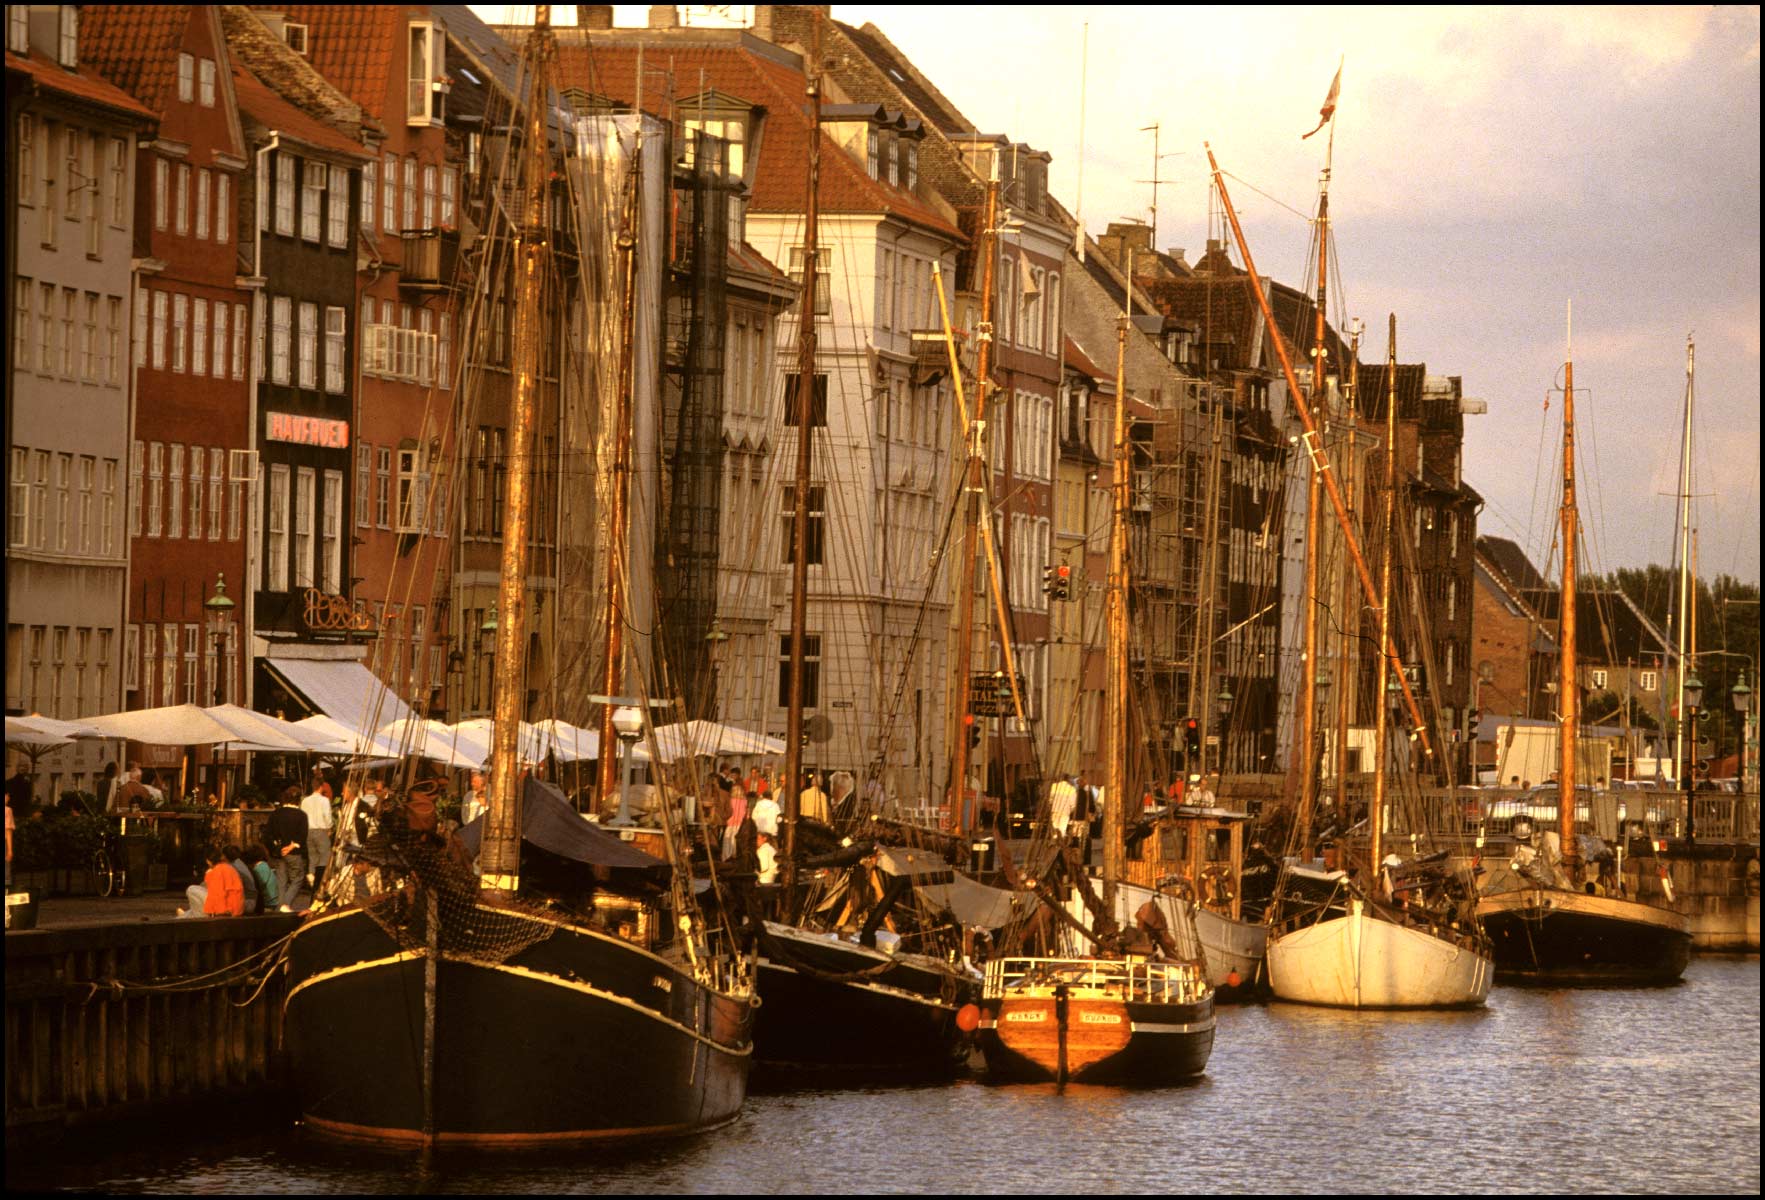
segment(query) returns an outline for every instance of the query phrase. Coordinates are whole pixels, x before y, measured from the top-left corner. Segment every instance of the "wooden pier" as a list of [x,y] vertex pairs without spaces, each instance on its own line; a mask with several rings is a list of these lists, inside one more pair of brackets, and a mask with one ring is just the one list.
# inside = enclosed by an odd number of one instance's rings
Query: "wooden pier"
[[5,999],[6,1125],[9,1142],[22,1135],[185,1105],[211,1105],[262,1091],[279,1079],[283,974],[277,965],[281,943],[299,921],[290,914],[252,917],[97,924],[6,933]]

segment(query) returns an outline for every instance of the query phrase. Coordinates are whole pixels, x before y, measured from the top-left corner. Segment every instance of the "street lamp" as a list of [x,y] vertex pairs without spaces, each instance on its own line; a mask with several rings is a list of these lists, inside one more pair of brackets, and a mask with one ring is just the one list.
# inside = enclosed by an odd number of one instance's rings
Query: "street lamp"
[[1680,765],[1683,789],[1686,795],[1686,837],[1688,844],[1695,841],[1695,821],[1694,772],[1693,765],[1696,756],[1697,736],[1697,726],[1703,691],[1703,683],[1694,673],[1684,679],[1682,699],[1682,713],[1686,734],[1684,759]]
[[1216,769],[1223,777],[1227,756],[1227,738],[1229,718],[1234,699],[1228,685],[1223,681],[1221,689],[1215,699],[1216,713],[1219,719],[1219,761],[1216,765]]
[[211,674],[211,685],[212,703],[217,706],[222,703],[222,678],[229,673],[225,657],[225,646],[232,621],[235,602],[226,593],[225,577],[223,572],[218,574],[214,594],[204,601],[208,630],[215,649],[215,667]]
[[1730,692],[1731,702],[1738,717],[1739,727],[1737,773],[1740,790],[1744,793],[1748,788],[1749,779],[1748,742],[1751,735],[1751,719],[1753,692],[1746,680],[1746,674],[1744,670]]
[[631,754],[643,728],[642,713],[635,706],[625,705],[615,710],[612,719],[614,729],[620,741],[623,761],[620,777],[620,790],[619,811],[612,824],[618,826],[628,826],[634,823],[629,812],[629,782]]

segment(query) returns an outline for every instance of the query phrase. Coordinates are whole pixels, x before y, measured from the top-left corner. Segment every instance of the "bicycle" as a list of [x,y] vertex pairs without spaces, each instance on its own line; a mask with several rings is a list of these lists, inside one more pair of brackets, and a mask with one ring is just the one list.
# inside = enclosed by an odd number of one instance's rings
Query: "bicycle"
[[[103,840],[93,853],[90,868],[96,892],[101,897],[107,898],[119,894],[126,894],[128,886],[128,876],[120,846],[121,833],[120,828],[112,828],[107,821]],[[116,818],[120,827],[122,819]]]

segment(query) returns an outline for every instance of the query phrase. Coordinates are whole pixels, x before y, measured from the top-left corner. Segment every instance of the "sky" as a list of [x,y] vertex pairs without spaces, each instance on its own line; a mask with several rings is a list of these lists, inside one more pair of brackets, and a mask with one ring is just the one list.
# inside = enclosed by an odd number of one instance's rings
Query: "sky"
[[[1517,541],[1542,569],[1554,565],[1560,464],[1561,377],[1571,301],[1585,568],[1596,572],[1673,559],[1688,333],[1697,340],[1692,483],[1699,573],[1759,580],[1760,11],[1756,8],[1240,8],[833,5],[837,21],[875,24],[982,132],[1001,133],[1053,154],[1050,188],[1097,235],[1112,220],[1150,218],[1154,123],[1158,123],[1158,245],[1198,258],[1210,234],[1206,142],[1218,156],[1260,272],[1296,286],[1304,279],[1325,136],[1305,140],[1341,61],[1330,205],[1343,315],[1366,323],[1362,359],[1384,359],[1387,313],[1397,313],[1399,359],[1463,378],[1465,395],[1487,401],[1488,413],[1466,417],[1464,478],[1486,498],[1478,530]],[[617,25],[642,25],[648,6],[615,6]],[[719,21],[702,7],[686,10],[688,21]]]

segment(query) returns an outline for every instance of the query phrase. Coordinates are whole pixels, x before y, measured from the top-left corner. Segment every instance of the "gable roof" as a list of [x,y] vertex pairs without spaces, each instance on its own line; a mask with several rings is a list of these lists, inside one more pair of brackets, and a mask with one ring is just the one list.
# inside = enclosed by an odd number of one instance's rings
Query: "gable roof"
[[[1576,646],[1578,655],[1590,663],[1620,664],[1631,662],[1643,666],[1675,660],[1673,650],[1662,633],[1622,591],[1581,587],[1576,593]],[[1554,623],[1560,620],[1561,592],[1555,589],[1525,590],[1525,598],[1544,621]]]
[[1533,565],[1519,545],[1511,540],[1490,535],[1479,535],[1476,540],[1476,552],[1490,563],[1512,587],[1524,592],[1547,590],[1553,586]]
[[128,5],[83,5],[79,25],[79,50],[82,61],[88,61],[107,78],[155,112],[163,112],[177,80],[177,53],[191,20],[191,5],[132,4]]
[[357,158],[372,157],[363,145],[298,108],[268,87],[237,62],[233,70],[233,83],[241,113],[267,130],[272,130],[284,137],[315,149]]
[[977,127],[924,76],[916,69],[909,58],[895,47],[872,22],[858,28],[840,22],[832,22],[872,63],[885,72],[893,84],[924,118],[946,135],[974,132]]
[[[675,100],[715,89],[765,108],[769,115],[759,144],[749,209],[756,213],[803,213],[806,207],[808,146],[811,133],[802,68],[761,53],[745,41],[693,40],[668,45],[664,53],[651,44],[646,47],[643,87],[645,109],[671,118]],[[823,213],[882,214],[897,217],[961,242],[962,232],[930,206],[906,190],[875,180],[822,130],[819,208]],[[565,27],[557,30],[560,83],[633,104],[638,94],[637,61],[641,39]],[[667,63],[676,82],[672,90],[655,75],[658,62]],[[523,38],[528,29],[504,26],[503,33],[512,41]],[[659,89],[668,94],[660,104],[649,100]]]
[[402,33],[409,16],[406,5],[297,4],[293,5],[253,5],[254,10],[281,13],[290,21],[308,26],[306,57],[313,68],[372,116],[385,117],[392,67],[400,48]]
[[106,80],[94,68],[83,66],[72,71],[34,50],[24,55],[8,48],[5,59],[7,70],[31,79],[36,87],[69,100],[110,109],[117,113],[151,122],[157,119],[157,114],[123,90]]

